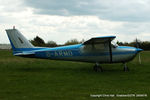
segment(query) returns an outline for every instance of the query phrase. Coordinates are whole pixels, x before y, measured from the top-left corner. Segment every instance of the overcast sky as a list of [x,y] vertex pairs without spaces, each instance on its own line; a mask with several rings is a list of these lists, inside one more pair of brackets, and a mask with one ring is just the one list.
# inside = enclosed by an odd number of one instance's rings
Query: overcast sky
[[116,40],[129,42],[133,41],[136,37],[141,40],[146,41],[150,41],[150,0],[0,0],[0,43],[9,43],[5,30],[5,29],[9,29],[15,26],[18,30],[22,32],[25,37],[29,40],[34,38],[37,35],[43,38],[46,42],[52,40],[60,44],[64,43],[68,40],[75,38],[79,40],[85,39],[86,40],[92,37],[101,36],[113,35],[117,36]]

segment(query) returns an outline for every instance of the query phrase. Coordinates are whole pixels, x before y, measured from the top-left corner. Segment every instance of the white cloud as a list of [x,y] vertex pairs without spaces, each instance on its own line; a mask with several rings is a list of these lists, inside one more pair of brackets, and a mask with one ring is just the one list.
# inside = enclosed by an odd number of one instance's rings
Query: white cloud
[[[9,43],[8,39],[5,32],[5,29],[11,28],[15,25],[17,29],[18,29],[29,39],[33,39],[37,35],[43,38],[46,42],[50,40],[56,41],[58,43],[63,43],[70,39],[77,38],[78,40],[87,39],[98,36],[115,35],[117,36],[117,40],[122,41],[133,41],[137,37],[142,40],[149,40],[150,29],[149,31],[150,24],[149,19],[146,18],[150,15],[147,13],[149,10],[149,0],[131,0],[126,3],[126,0],[122,0],[122,2],[116,2],[119,0],[113,0],[100,1],[95,0],[88,2],[85,0],[78,2],[75,0],[71,0],[67,3],[65,2],[66,0],[62,4],[57,1],[51,0],[51,7],[49,8],[49,1],[45,0],[44,2],[39,0],[38,1],[34,1],[30,0],[25,3],[31,3],[30,5],[24,4],[24,0],[6,0],[3,2],[0,0],[1,3],[0,6],[0,43]],[[68,16],[64,16],[61,12],[68,13]],[[37,10],[41,12],[37,13],[34,12],[37,7],[39,7]],[[48,12],[50,8],[51,8],[52,12]],[[46,15],[42,14],[46,12]]]
[[149,15],[150,9],[150,1],[148,0],[89,0],[65,0],[61,1],[57,0],[25,0],[25,4],[30,7],[34,8],[34,12],[40,14],[54,15],[69,16],[73,16],[84,15],[97,16],[101,19],[111,20],[118,21],[150,21],[150,13]]

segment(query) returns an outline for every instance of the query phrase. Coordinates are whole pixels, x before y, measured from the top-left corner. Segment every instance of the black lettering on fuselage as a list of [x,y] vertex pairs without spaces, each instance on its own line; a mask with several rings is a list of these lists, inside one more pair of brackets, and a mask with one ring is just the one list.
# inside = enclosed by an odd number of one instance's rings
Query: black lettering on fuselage
[[66,56],[73,56],[73,55],[72,51],[68,50],[62,50],[60,51],[56,51],[54,52],[54,56],[63,56],[61,57]]

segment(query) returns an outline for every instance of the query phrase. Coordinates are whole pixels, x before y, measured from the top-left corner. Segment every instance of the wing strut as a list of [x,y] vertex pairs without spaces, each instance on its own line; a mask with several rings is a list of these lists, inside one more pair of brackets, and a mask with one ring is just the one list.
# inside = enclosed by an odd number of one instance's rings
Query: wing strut
[[112,63],[112,48],[111,43],[111,39],[109,39],[109,49],[110,59],[110,63]]

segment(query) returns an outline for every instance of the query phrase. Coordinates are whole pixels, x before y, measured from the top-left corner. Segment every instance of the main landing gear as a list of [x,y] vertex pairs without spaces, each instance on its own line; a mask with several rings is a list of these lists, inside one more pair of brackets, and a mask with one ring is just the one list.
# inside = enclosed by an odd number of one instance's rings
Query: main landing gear
[[122,63],[124,64],[124,69],[122,69],[126,72],[130,70],[129,69],[126,65],[126,63]]
[[[97,72],[103,72],[103,70],[101,66],[100,67],[99,63],[96,63],[93,68],[94,71]],[[124,72],[128,72],[129,70],[129,69],[126,64],[127,63],[123,63],[124,65],[124,69],[123,67]]]
[[94,71],[97,72],[103,72],[103,70],[101,66],[98,64],[100,63],[96,63],[93,68]]

